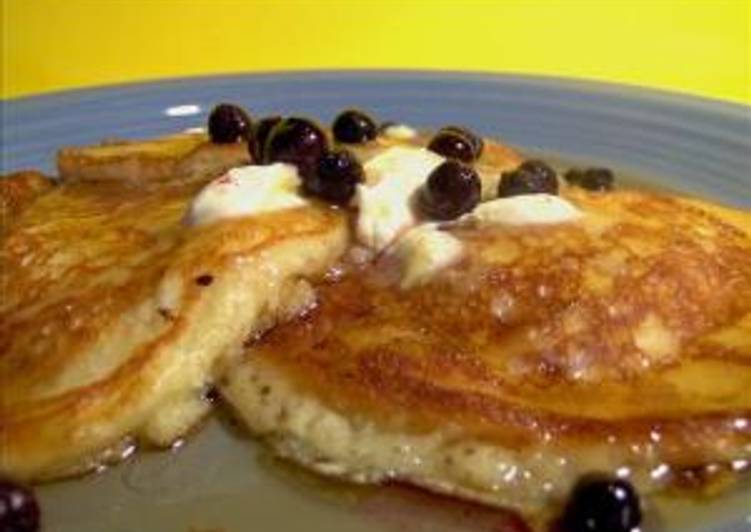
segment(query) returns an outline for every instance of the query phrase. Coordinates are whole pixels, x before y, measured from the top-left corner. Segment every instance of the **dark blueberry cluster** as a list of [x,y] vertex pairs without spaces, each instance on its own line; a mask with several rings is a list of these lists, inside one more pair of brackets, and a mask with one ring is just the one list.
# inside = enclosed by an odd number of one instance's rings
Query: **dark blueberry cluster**
[[[338,205],[347,205],[354,195],[357,185],[364,180],[363,167],[352,152],[345,149],[332,150],[325,131],[312,120],[299,117],[267,116],[253,123],[247,113],[237,105],[224,103],[215,107],[209,118],[209,133],[213,142],[229,143],[245,140],[253,160],[261,164],[283,162],[296,165],[302,180],[302,190],[307,194]],[[481,198],[481,181],[478,174],[470,165],[480,158],[484,149],[483,139],[466,127],[449,125],[439,129],[429,142],[428,149],[449,159],[431,173],[416,199],[423,213],[432,219],[447,220],[455,218],[473,209]],[[559,186],[557,173],[543,161],[531,158],[512,170],[502,173],[497,192],[498,197],[540,193],[557,194]],[[337,115],[332,124],[333,140],[340,144],[364,144],[377,137],[380,128],[371,116],[357,109],[346,109]],[[564,177],[569,184],[596,191],[612,189],[614,179],[612,171],[605,168],[571,169]]]
[[560,523],[562,532],[632,532],[638,527],[642,520],[642,516],[639,498],[631,484],[624,480],[606,476],[596,475],[583,478],[575,487],[566,506]]
[[564,179],[571,185],[577,186],[592,191],[607,191],[612,190],[615,178],[611,169],[599,167],[594,167],[590,168],[582,169],[575,168],[570,170],[564,175]]
[[[232,143],[242,140],[247,142],[249,152],[255,164],[267,164],[281,162],[295,165],[302,179],[302,190],[307,194],[338,205],[346,205],[354,195],[357,184],[364,180],[363,167],[352,153],[343,149],[331,150],[326,134],[320,126],[310,119],[298,117],[267,116],[253,123],[247,113],[238,105],[223,103],[213,109],[208,120],[208,127],[211,140],[216,143]],[[378,135],[378,127],[372,117],[361,111],[349,108],[337,116],[331,126],[335,141],[345,144],[356,144],[368,142]]]
[[527,160],[514,170],[502,174],[498,189],[498,197],[508,197],[525,194],[543,193],[554,194],[558,194],[558,182],[556,172],[548,165],[544,162],[539,160]]
[[214,108],[211,112],[208,119],[208,130],[210,138],[214,143],[223,144],[234,143],[238,141],[244,141],[250,139],[252,128],[252,122],[250,117],[244,109],[237,105],[228,103],[221,103]]
[[427,145],[428,149],[449,159],[433,170],[419,194],[417,200],[421,210],[427,217],[440,220],[451,220],[471,211],[480,202],[482,183],[479,175],[470,165],[481,157],[484,147],[482,138],[467,128],[450,124],[438,130]]
[[262,161],[266,142],[273,127],[282,121],[282,117],[278,115],[265,117],[255,123],[251,137],[249,140],[249,150],[254,162],[258,162]]
[[367,142],[374,139],[378,133],[378,127],[373,119],[365,113],[356,109],[348,109],[339,114],[332,123],[332,130],[334,138],[337,142],[349,144],[359,144]]
[[470,163],[477,160],[481,156],[484,146],[484,144],[481,138],[466,128],[455,126],[445,126],[436,133],[428,144],[428,149],[445,157],[458,160],[466,163]]
[[272,127],[265,142],[261,160],[262,163],[282,162],[296,165],[300,174],[304,179],[314,174],[319,159],[328,149],[328,141],[323,129],[310,119],[296,117],[290,117],[282,120]]
[[477,134],[465,127],[454,125],[450,125],[442,128],[441,131],[446,132],[451,132],[460,135],[462,135],[469,140],[472,146],[474,158],[475,160],[480,158],[484,149],[484,142],[481,136]]
[[348,150],[338,149],[324,154],[318,161],[316,172],[303,181],[303,191],[312,196],[318,197],[333,204],[346,205],[354,195],[357,184],[364,180],[364,171],[362,166],[355,156]]
[[364,172],[361,164],[350,151],[343,149],[331,150],[323,129],[312,120],[298,117],[270,117],[259,122],[251,146],[251,151],[255,150],[254,158],[264,164],[276,162],[283,162],[295,165],[302,179],[302,191],[309,195],[337,205],[347,205],[354,195],[357,184],[364,180]]
[[5,478],[0,477],[0,532],[37,532],[40,527],[40,513],[38,504],[31,490]]
[[476,171],[470,166],[456,160],[447,160],[433,170],[419,193],[417,200],[422,212],[432,219],[445,220],[451,220],[472,210],[479,202],[481,195],[481,181]]

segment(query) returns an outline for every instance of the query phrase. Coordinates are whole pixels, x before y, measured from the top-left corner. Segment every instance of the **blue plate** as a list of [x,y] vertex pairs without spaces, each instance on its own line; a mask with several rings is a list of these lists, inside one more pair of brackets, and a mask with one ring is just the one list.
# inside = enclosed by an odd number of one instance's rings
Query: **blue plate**
[[[94,143],[108,137],[137,138],[168,133],[204,124],[207,112],[220,100],[243,104],[255,117],[267,114],[305,114],[327,122],[343,107],[364,107],[382,120],[395,120],[426,128],[452,123],[466,125],[486,135],[499,137],[530,152],[542,152],[558,159],[604,165],[653,184],[713,198],[744,207],[751,207],[751,107],[635,88],[550,78],[454,73],[347,71],[208,77],[80,90],[0,102],[2,172],[31,167],[54,173],[54,153],[59,146]],[[413,529],[381,520],[327,495],[331,489],[265,464],[262,449],[253,442],[241,441],[213,420],[178,453],[150,453],[106,472],[40,488],[47,532],[122,532],[207,530],[318,531],[341,532]],[[655,529],[736,532],[751,530],[751,491],[748,486],[706,506],[672,501],[661,503],[661,524]],[[435,522],[435,530],[470,530],[458,524],[447,527]]]

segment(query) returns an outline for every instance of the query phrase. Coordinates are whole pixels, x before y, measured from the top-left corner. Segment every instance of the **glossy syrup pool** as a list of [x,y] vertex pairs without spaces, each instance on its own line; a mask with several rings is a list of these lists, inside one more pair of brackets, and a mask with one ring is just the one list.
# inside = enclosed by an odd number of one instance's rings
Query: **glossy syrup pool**
[[[272,457],[261,443],[228,426],[226,421],[213,418],[178,451],[142,452],[122,464],[83,478],[40,486],[37,491],[42,507],[45,532],[249,532],[396,532],[400,531],[477,532],[517,532],[523,530],[516,519],[502,511],[464,503],[402,487],[362,488],[320,478]],[[720,498],[702,502],[688,498],[660,497],[648,503],[643,531],[733,532],[751,529],[751,481],[747,480]],[[730,528],[728,523],[737,523],[736,528]]]
[[[403,487],[360,487],[324,479],[272,457],[264,445],[236,427],[223,415],[215,415],[181,445],[170,451],[132,453],[124,463],[75,479],[42,485],[36,491],[42,506],[43,532],[294,532],[518,532],[525,529],[515,517],[503,511],[460,502]],[[704,500],[683,496],[659,496],[648,499],[642,532],[732,532],[751,531],[751,474],[719,498]],[[616,185],[638,186],[660,190],[659,179],[651,180],[618,170]],[[546,153],[543,158],[560,171],[585,164],[574,164]]]

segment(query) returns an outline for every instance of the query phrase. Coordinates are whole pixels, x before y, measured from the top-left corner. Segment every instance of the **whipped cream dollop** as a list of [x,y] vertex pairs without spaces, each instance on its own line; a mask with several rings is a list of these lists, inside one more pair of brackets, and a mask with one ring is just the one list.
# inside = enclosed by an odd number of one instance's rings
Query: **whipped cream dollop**
[[574,221],[582,217],[582,211],[565,199],[559,196],[543,193],[537,193],[501,198],[481,203],[472,211],[464,215],[463,219],[477,222],[482,225],[500,225],[515,226],[541,224],[556,224]]
[[295,166],[283,163],[276,163],[269,165],[252,165],[235,168],[206,185],[192,201],[185,221],[190,225],[203,225],[222,219],[246,216],[272,211],[300,207],[308,204],[308,201],[299,194],[300,179]]
[[414,128],[402,123],[394,123],[396,124],[391,124],[384,128],[382,133],[385,137],[396,140],[409,140],[415,138],[418,133]]
[[[463,256],[463,243],[447,231],[441,230],[436,223],[423,223],[410,229],[400,237],[389,251],[395,254],[400,262],[401,278],[400,287],[405,289],[425,283],[436,274],[445,268],[457,262]],[[497,199],[480,204],[472,211],[461,218],[485,225],[516,226],[565,223],[578,220],[583,214],[577,207],[561,197],[547,194],[530,194]]]
[[416,214],[413,209],[413,195],[423,184],[431,172],[444,161],[443,157],[426,149],[398,146],[387,149],[364,164],[365,183],[358,185],[355,202],[359,209],[356,227],[357,237],[362,244],[376,251],[381,251],[391,243],[401,233],[415,224],[417,220]]
[[425,223],[408,230],[402,237],[398,239],[392,251],[401,263],[401,288],[405,289],[425,283],[436,273],[458,261],[463,256],[463,246],[460,240],[448,233],[439,229],[437,224],[431,223]]

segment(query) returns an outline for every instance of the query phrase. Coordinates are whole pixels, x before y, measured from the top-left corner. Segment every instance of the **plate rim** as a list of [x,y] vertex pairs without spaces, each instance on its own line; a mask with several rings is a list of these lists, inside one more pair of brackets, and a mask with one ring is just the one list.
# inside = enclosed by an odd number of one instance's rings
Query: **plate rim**
[[390,68],[361,69],[357,68],[336,69],[300,69],[228,72],[161,77],[67,88],[8,98],[0,98],[0,106],[27,105],[60,98],[94,96],[110,92],[189,85],[196,82],[231,81],[245,78],[272,81],[290,81],[299,79],[332,78],[351,78],[384,77],[395,80],[408,78],[423,81],[431,80],[444,81],[451,79],[490,83],[543,85],[549,88],[558,88],[571,91],[593,92],[608,96],[626,97],[633,100],[648,100],[653,102],[704,108],[718,112],[747,114],[751,124],[751,103],[719,98],[662,88],[602,79],[534,73],[500,72],[473,70]]

